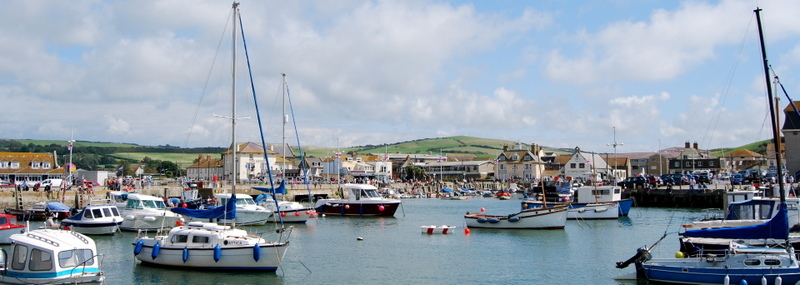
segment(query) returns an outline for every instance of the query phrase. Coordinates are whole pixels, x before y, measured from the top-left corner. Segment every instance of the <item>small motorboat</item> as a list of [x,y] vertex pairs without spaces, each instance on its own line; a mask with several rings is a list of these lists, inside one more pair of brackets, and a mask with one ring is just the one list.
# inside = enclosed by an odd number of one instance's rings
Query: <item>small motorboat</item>
[[480,213],[468,213],[464,216],[467,227],[472,228],[512,229],[563,229],[566,224],[568,209],[567,205],[556,205],[551,207],[526,209],[514,214],[506,215],[488,215]]
[[56,200],[51,200],[46,202],[40,202],[36,203],[29,209],[20,209],[6,208],[5,213],[17,216],[19,219],[29,221],[46,221],[48,218],[63,219],[71,215],[72,208],[71,208]]
[[100,261],[95,242],[90,238],[77,232],[55,229],[38,229],[12,235],[10,238],[13,244],[10,256],[5,249],[0,250],[0,259],[6,261],[0,265],[0,283],[11,284],[66,284],[89,283],[103,283],[105,274],[100,270]]
[[453,233],[456,228],[456,226],[451,226],[443,225],[441,226],[431,225],[429,226],[421,226],[421,232],[425,234],[446,234]]
[[25,226],[17,224],[17,217],[14,215],[4,214],[0,214],[0,244],[11,244],[10,235],[17,234],[25,231]]
[[182,220],[181,216],[168,210],[164,201],[160,198],[154,196],[139,194],[127,194],[126,206],[121,211],[121,215],[124,220],[119,226],[121,230],[131,231],[144,230],[155,230],[163,228],[170,228],[178,224]]
[[110,204],[102,205],[89,205],[84,207],[80,212],[61,221],[61,228],[70,230],[89,235],[111,235],[119,230],[119,225],[124,221],[116,205]]

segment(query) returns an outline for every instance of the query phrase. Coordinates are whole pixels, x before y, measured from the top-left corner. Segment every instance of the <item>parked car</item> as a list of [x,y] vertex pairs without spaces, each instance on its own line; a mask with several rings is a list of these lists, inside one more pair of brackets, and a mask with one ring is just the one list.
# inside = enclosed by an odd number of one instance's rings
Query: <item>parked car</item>
[[617,184],[619,186],[625,188],[643,188],[648,182],[646,178],[641,176],[637,176],[633,177],[629,177],[622,181]]
[[731,184],[740,185],[743,183],[744,183],[744,179],[743,175],[739,173],[736,173],[730,176],[730,180]]
[[648,175],[647,178],[648,183],[652,186],[650,187],[656,187],[659,185],[661,185],[661,178],[658,176],[652,175]]

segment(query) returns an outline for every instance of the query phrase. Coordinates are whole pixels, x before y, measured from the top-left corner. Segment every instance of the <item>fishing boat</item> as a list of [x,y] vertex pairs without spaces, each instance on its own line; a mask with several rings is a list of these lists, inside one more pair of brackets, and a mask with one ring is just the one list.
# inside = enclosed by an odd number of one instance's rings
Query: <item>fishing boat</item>
[[619,186],[604,185],[602,186],[582,186],[573,188],[573,192],[572,203],[576,205],[598,203],[611,203],[609,202],[617,203],[618,216],[628,216],[634,202],[633,198],[622,198],[622,188]]
[[[287,230],[282,227],[275,231],[280,235],[275,241],[268,241],[264,237],[236,228],[237,212],[236,179],[231,179],[231,197],[219,207],[211,209],[193,209],[178,207],[170,209],[173,212],[195,218],[211,220],[231,220],[231,225],[197,221],[171,228],[167,234],[158,233],[151,238],[141,231],[133,243],[135,257],[143,263],[166,267],[196,270],[263,271],[276,271],[280,266],[289,244],[288,237],[291,232],[291,227]],[[233,110],[230,117],[232,138],[231,149],[231,177],[236,177],[239,167],[236,143],[236,85],[234,79],[232,91]],[[232,6],[233,28],[233,42],[236,42],[236,31],[240,24],[238,4],[234,2]],[[236,59],[236,48],[233,47],[233,58]],[[236,68],[234,59],[234,76]]]
[[501,200],[509,200],[512,198],[512,194],[510,192],[504,191],[500,191],[495,194],[495,197]]
[[464,217],[467,227],[474,228],[509,229],[563,229],[566,224],[568,209],[567,205],[555,205],[541,208],[526,209],[514,214],[506,215],[489,215],[481,213],[467,213]]
[[5,214],[0,214],[0,244],[11,244],[11,235],[20,233],[25,231],[26,226],[18,224],[17,216],[13,215]]
[[[782,174],[779,170],[778,174],[780,203],[777,213],[766,223],[749,226],[691,230],[684,232],[684,236],[700,236],[712,238],[751,239],[777,239],[785,241],[777,247],[745,245],[735,241],[730,241],[728,249],[721,254],[708,254],[685,257],[679,252],[675,258],[652,258],[650,250],[668,235],[666,233],[650,247],[640,247],[634,256],[622,262],[616,262],[619,269],[635,263],[637,279],[667,283],[696,284],[794,284],[800,283],[800,267],[793,247],[789,246],[789,231],[788,212]],[[760,9],[755,10],[761,46],[771,119],[775,149],[780,149],[780,136],[777,124],[770,81],[769,66],[766,55],[761,24]],[[783,165],[781,155],[776,153],[776,165]]]
[[67,218],[62,220],[60,224],[61,228],[77,232],[88,235],[113,235],[118,231],[123,219],[116,205],[110,204],[92,204],[84,207],[76,214]]
[[147,230],[155,230],[167,227],[175,226],[178,222],[182,220],[181,216],[170,211],[162,199],[158,197],[141,194],[128,194],[125,207],[121,209],[122,223],[118,226],[122,230],[130,231]]
[[585,204],[565,202],[551,202],[545,203],[541,201],[530,200],[525,200],[521,201],[522,209],[529,209],[553,206],[556,205],[563,205],[568,207],[567,220],[584,220],[607,219],[617,219],[619,216],[619,204],[615,202],[597,203],[585,203]]
[[89,283],[103,283],[105,276],[101,269],[99,255],[94,240],[78,232],[54,229],[38,229],[15,234],[10,237],[13,244],[10,257],[5,249],[0,250],[0,260],[4,260],[0,267],[0,283],[11,284],[66,284]]
[[378,192],[377,187],[367,184],[343,184],[342,187],[347,197],[344,199],[321,199],[317,201],[314,207],[318,213],[347,216],[393,216],[401,204],[402,200],[383,198]]
[[421,226],[421,229],[422,233],[427,234],[452,234],[456,228],[456,226],[451,226],[443,225],[441,226],[431,225],[429,226]]

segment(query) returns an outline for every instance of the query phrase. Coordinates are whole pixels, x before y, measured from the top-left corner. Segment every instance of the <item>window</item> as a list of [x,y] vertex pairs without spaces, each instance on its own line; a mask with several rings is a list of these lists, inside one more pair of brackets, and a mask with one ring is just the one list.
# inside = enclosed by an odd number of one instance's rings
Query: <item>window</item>
[[51,168],[51,166],[50,162],[45,162],[42,164],[42,168],[49,169]]
[[765,259],[764,261],[764,265],[772,266],[776,266],[781,264],[780,260],[774,259]]
[[585,169],[585,163],[579,163],[579,168],[583,169],[584,167]]
[[744,262],[745,265],[752,266],[757,266],[761,264],[760,260],[756,259],[746,259]]
[[91,219],[95,218],[94,217],[92,211],[88,210],[84,210],[84,218]]
[[576,168],[576,163],[570,163],[570,168]]
[[84,265],[94,265],[94,252],[90,249],[74,249],[76,250],[61,251],[58,255],[59,266],[63,268],[67,268],[79,266]]
[[207,236],[193,236],[192,238],[192,242],[195,243],[208,243],[209,241],[209,237]]
[[41,168],[41,163],[39,162],[31,162],[31,168],[33,169],[37,169]]
[[24,270],[27,259],[28,248],[24,245],[16,244],[14,248],[11,264],[11,268],[15,270]]
[[94,216],[94,217],[99,218],[103,217],[102,209],[93,209],[92,212]]
[[186,243],[188,240],[188,235],[174,235],[171,240],[171,242],[176,243]]
[[9,166],[9,162],[7,161],[0,161],[0,168],[8,168]]
[[30,260],[29,265],[29,269],[32,271],[48,271],[52,269],[53,265],[52,254],[49,252],[34,248],[31,252]]
[[11,162],[11,168],[16,169],[20,168],[19,167],[19,162]]
[[106,217],[118,216],[118,213],[117,215],[113,215],[110,208],[102,208],[102,210],[104,214],[105,218]]

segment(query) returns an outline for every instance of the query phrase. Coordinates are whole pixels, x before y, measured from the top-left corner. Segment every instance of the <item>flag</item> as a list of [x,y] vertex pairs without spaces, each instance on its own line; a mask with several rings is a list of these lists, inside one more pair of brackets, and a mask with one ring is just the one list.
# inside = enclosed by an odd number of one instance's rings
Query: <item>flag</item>
[[341,153],[339,152],[335,152],[335,155],[337,158],[341,156]]
[[119,167],[117,170],[117,171],[122,172],[123,171],[123,167]]
[[69,150],[71,151],[73,146],[73,142],[71,141],[69,141],[68,147],[68,151]]

